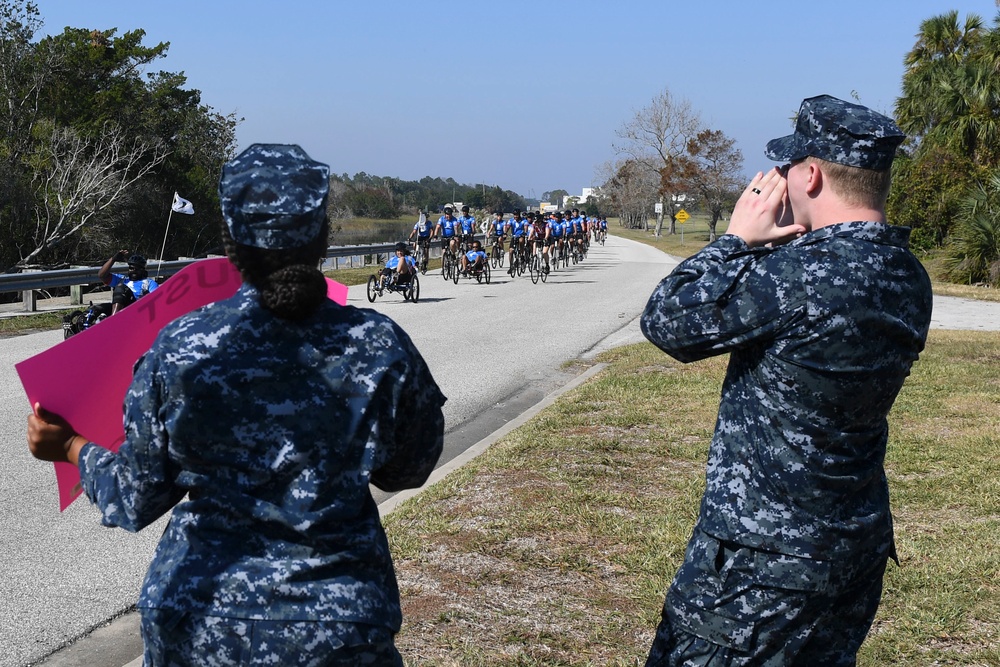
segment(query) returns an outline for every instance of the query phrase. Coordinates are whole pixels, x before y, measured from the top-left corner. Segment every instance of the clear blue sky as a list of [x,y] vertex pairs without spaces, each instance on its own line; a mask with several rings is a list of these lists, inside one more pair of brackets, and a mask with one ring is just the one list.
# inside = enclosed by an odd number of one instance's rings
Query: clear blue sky
[[37,0],[48,33],[60,33],[65,26],[93,29],[146,30],[145,45],[170,42],[168,54],[153,69],[185,73],[205,104],[246,118],[236,133],[241,148],[255,142],[296,142],[335,173],[366,173],[415,180],[425,176],[454,177],[458,182],[495,184],[527,196],[558,188],[574,193],[596,183],[599,165],[615,158],[616,130],[664,89],[691,102],[709,125],[735,139],[745,158],[747,174],[773,165],[762,154],[766,141],[791,131],[790,119],[803,98],[825,93],[850,100],[854,90],[865,105],[890,114],[899,91],[904,55],[913,45],[921,21],[955,8],[962,18],[976,12],[992,27],[997,10],[994,0],[838,0],[834,2],[707,0],[681,3],[670,0],[479,1],[214,0]]

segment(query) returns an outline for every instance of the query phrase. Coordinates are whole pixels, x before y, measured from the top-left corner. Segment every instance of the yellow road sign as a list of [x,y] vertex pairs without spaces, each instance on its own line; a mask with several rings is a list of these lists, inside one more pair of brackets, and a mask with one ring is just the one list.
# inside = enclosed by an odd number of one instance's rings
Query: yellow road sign
[[690,216],[684,209],[680,209],[675,216],[675,219],[682,224],[690,218]]

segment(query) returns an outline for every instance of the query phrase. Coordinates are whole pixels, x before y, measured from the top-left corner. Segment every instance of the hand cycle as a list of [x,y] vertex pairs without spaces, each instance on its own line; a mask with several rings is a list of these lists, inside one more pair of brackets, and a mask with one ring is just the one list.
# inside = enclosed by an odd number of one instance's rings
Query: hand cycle
[[371,274],[367,282],[367,297],[370,302],[375,302],[376,298],[388,294],[402,294],[404,301],[418,302],[420,293],[419,278],[416,272],[411,272],[409,280],[399,281],[399,274],[394,272],[387,277],[380,288],[379,283],[379,274]]

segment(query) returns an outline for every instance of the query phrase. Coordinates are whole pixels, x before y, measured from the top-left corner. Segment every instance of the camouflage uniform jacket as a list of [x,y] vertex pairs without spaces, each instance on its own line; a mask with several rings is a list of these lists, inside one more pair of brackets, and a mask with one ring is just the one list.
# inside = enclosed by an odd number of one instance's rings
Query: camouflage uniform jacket
[[176,505],[146,577],[137,606],[252,619],[356,622],[398,629],[401,621],[398,592],[388,546],[368,482],[389,491],[421,486],[432,470],[442,450],[444,398],[410,339],[392,320],[371,311],[329,303],[300,323],[278,319],[258,304],[255,288],[243,286],[234,297],[208,306],[168,324],[138,365],[125,401],[125,441],[117,455],[91,444],[81,450],[80,469],[86,494],[101,509],[103,523],[137,532]]
[[707,468],[707,482],[698,526],[718,539],[766,551],[820,560],[847,558],[892,541],[887,482],[883,467],[888,430],[887,413],[926,340],[933,300],[927,273],[908,249],[909,229],[871,222],[849,222],[824,227],[777,248],[749,248],[741,238],[726,234],[680,265],[657,286],[640,321],[646,337],[670,355],[685,362],[730,352]]

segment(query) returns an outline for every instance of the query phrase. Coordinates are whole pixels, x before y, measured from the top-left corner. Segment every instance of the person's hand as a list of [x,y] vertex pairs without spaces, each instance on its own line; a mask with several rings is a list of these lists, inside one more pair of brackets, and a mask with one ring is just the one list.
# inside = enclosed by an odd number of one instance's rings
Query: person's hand
[[727,233],[738,236],[752,247],[770,244],[779,245],[799,236],[807,231],[805,227],[794,222],[787,196],[787,183],[782,173],[777,167],[765,173],[759,172],[744,191],[735,205],[728,228]]
[[115,255],[114,259],[119,262],[124,260],[128,257],[129,253],[128,249],[123,249],[118,251]]
[[86,439],[78,435],[68,423],[59,415],[46,411],[39,403],[35,403],[33,413],[28,418],[27,440],[30,452],[36,458],[44,461],[77,463],[79,451],[87,443]]

